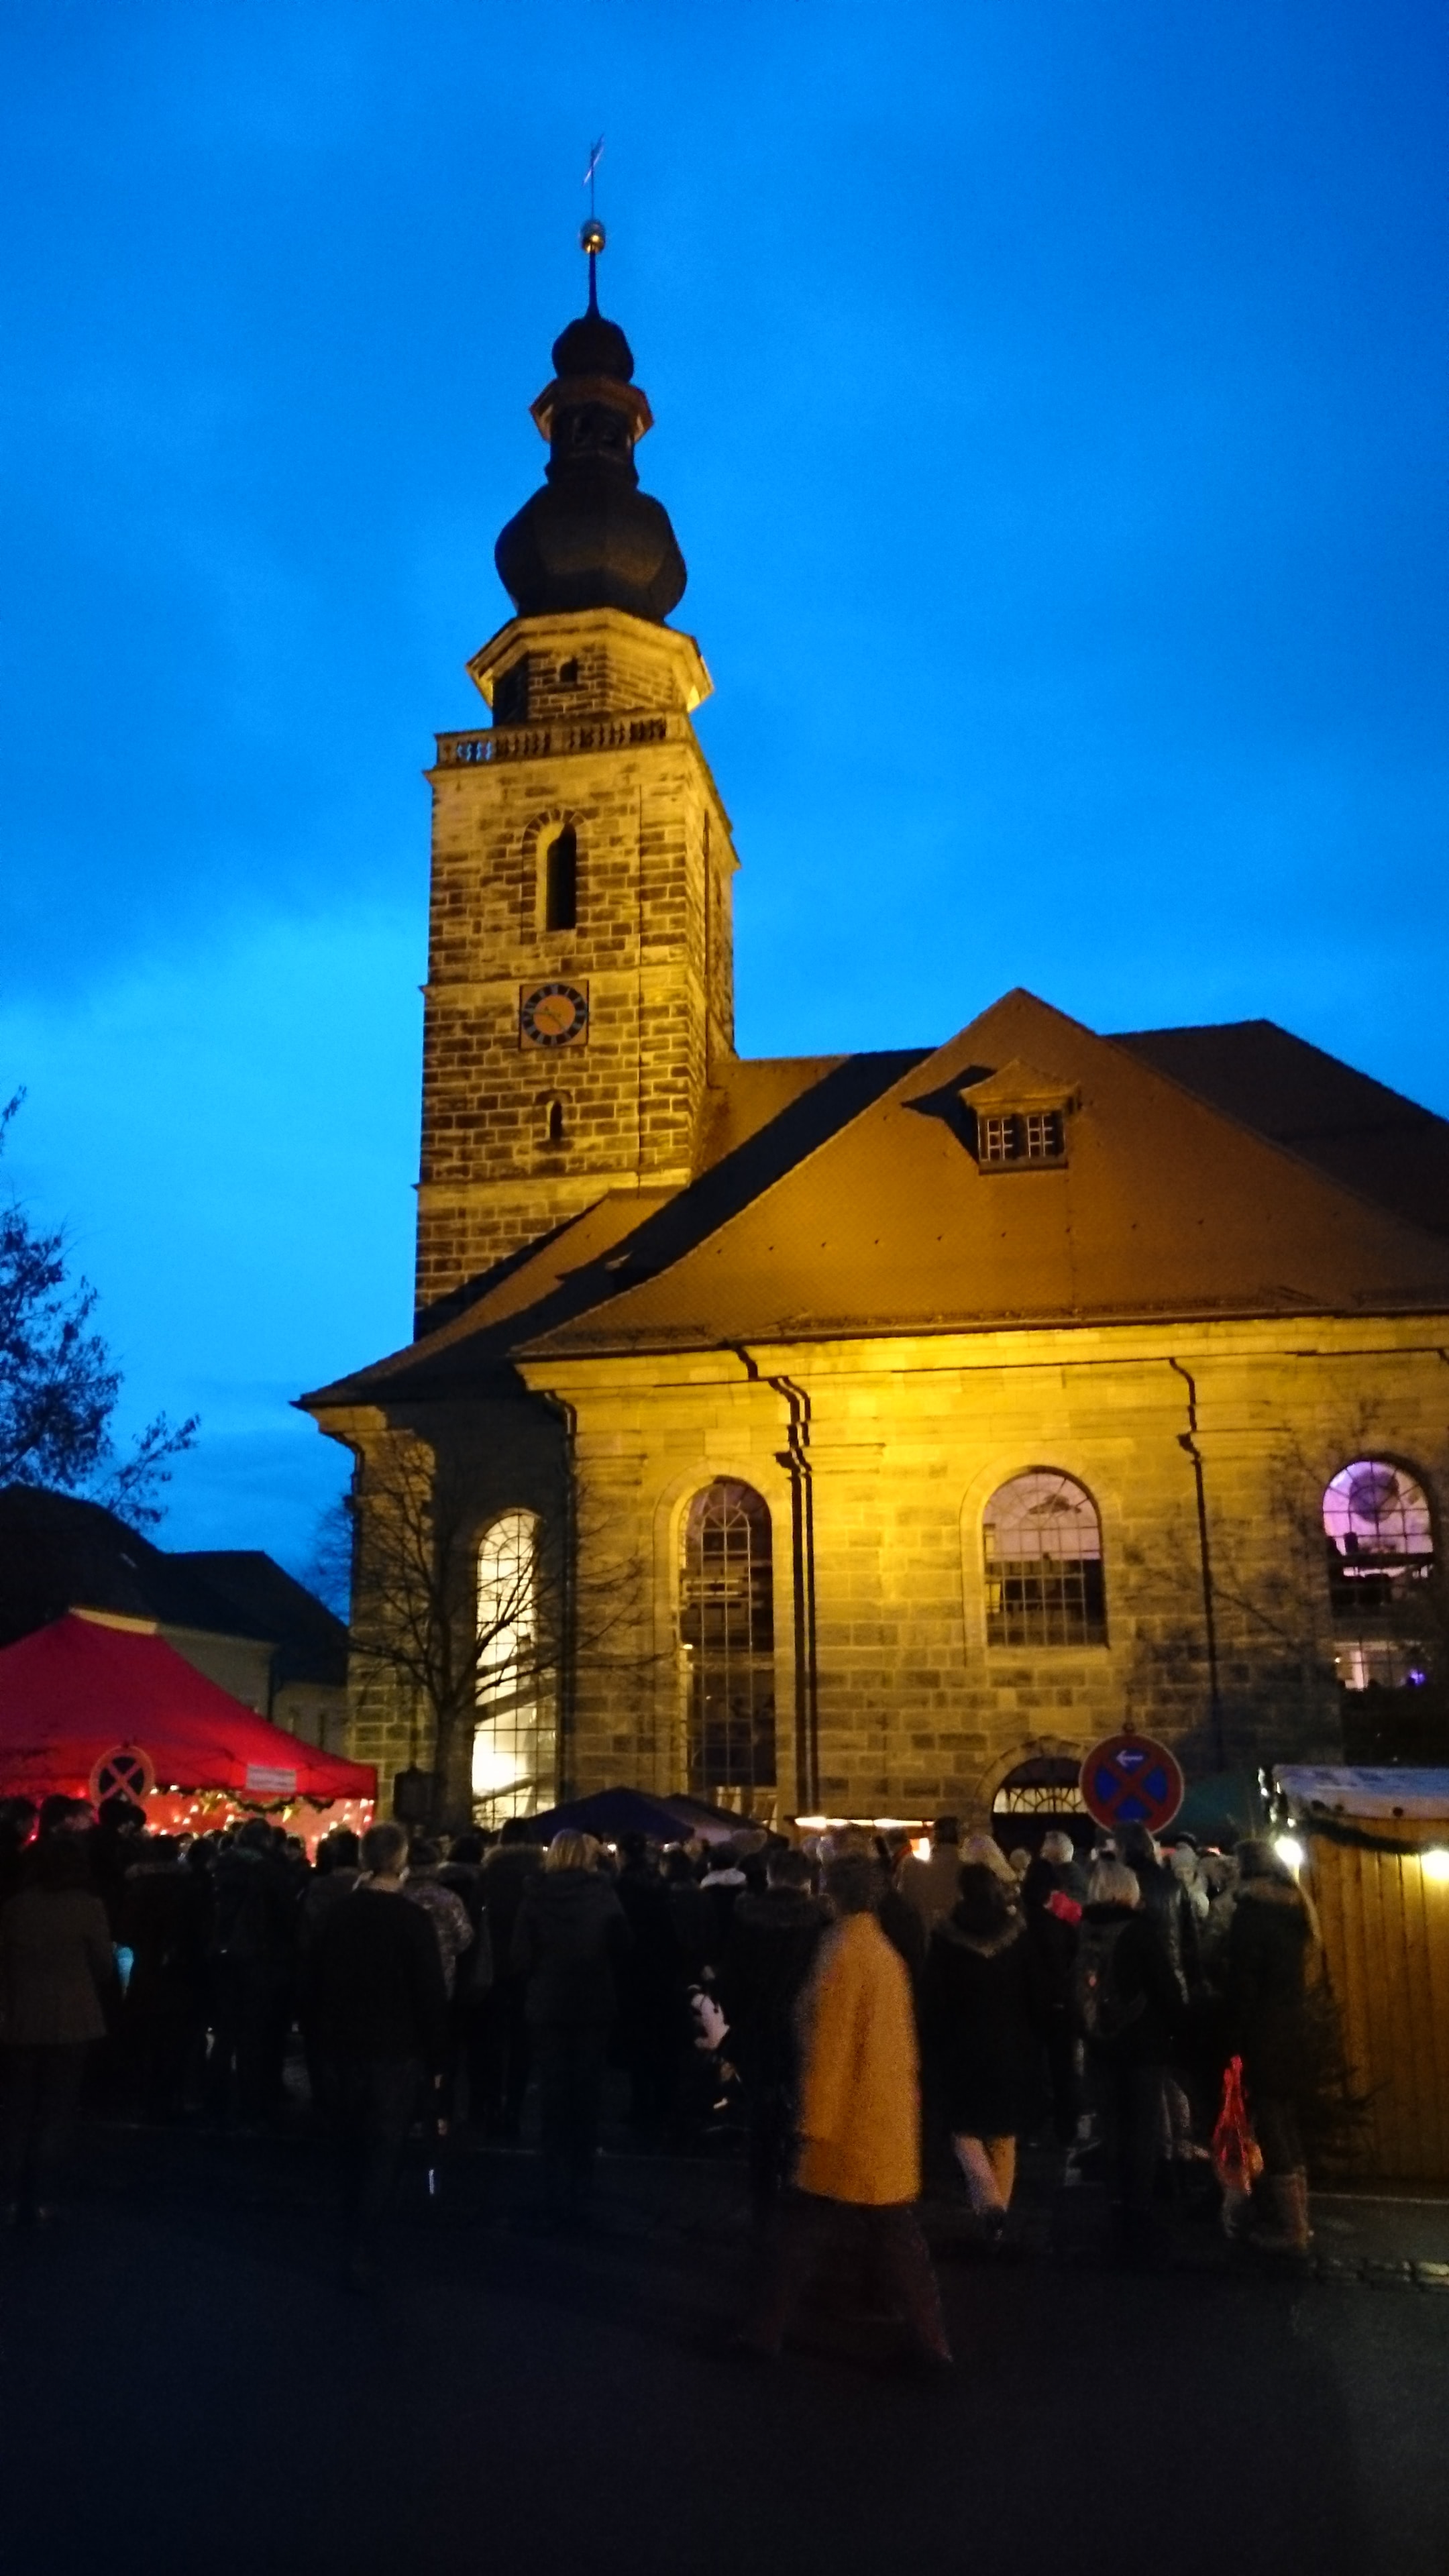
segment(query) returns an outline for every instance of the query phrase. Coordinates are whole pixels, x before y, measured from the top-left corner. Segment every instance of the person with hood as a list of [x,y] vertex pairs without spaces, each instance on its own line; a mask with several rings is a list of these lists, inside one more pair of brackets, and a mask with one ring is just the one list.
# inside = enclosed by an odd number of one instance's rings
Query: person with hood
[[33,1882],[11,1898],[0,1915],[0,2059],[3,2076],[4,2201],[12,2221],[28,2211],[38,2222],[50,2219],[64,2169],[88,2048],[105,2035],[107,2012],[116,1998],[116,1975],[106,1911],[91,1882],[84,1843],[77,1835],[63,1832],[49,1837],[37,1855]]
[[911,1986],[904,1964],[876,1920],[882,1875],[872,1859],[854,1852],[829,1862],[825,1890],[837,1918],[821,1940],[800,2004],[801,2067],[794,2193],[779,2215],[757,2297],[736,2343],[743,2354],[776,2360],[799,2297],[821,2258],[848,2245],[867,2258],[891,2304],[903,2314],[917,2357],[935,2367],[952,2364],[936,2282],[915,2209],[920,2189],[918,2056]]
[[1139,1879],[1121,1859],[1104,1858],[1093,1864],[1074,1966],[1074,2010],[1086,2048],[1089,2082],[1102,2118],[1116,2238],[1124,2259],[1141,2262],[1151,2258],[1153,2201],[1163,2133],[1165,2068],[1184,2013],[1182,1994],[1158,1919],[1144,1907]]
[[204,1877],[188,1867],[175,1838],[158,1837],[142,1843],[123,1884],[117,1927],[119,1942],[133,1953],[123,2010],[122,2033],[141,2117],[168,2122],[180,2116],[192,2062],[203,2041],[206,1963],[210,1917],[210,1890]]
[[210,2104],[218,2118],[232,2112],[244,2124],[256,2124],[279,2108],[295,1959],[296,1907],[290,1873],[275,1851],[271,1829],[261,1817],[245,1820],[219,1852],[214,1871],[210,1940],[210,2013],[212,2037],[206,2085]]
[[1300,2105],[1310,2086],[1308,1990],[1318,1947],[1317,1923],[1310,1902],[1269,1841],[1253,1838],[1238,1844],[1239,1885],[1226,1942],[1226,2019],[1230,2052],[1242,2056],[1249,2112],[1265,2166],[1259,2187],[1271,2213],[1268,2223],[1254,2230],[1249,2241],[1265,2251],[1305,2254],[1312,2242]]
[[1080,2057],[1082,2048],[1072,2015],[1073,1977],[1082,1908],[1058,1883],[1059,1872],[1045,1854],[1032,1862],[1022,1883],[1022,1917],[1026,1931],[1039,2036],[1051,2101],[1054,2134],[1069,2156],[1076,2140],[1081,2109]]
[[749,2176],[751,2199],[757,2221],[761,2221],[780,2199],[795,2131],[799,2064],[796,2008],[830,1915],[824,1902],[812,1894],[810,1864],[803,1853],[783,1845],[769,1852],[765,1890],[743,1892],[737,1899],[720,1977],[720,1999],[729,2027],[728,2051],[743,2083],[749,2129]]
[[510,1963],[524,1983],[524,2007],[540,2090],[541,2139],[554,2215],[565,2224],[582,2225],[587,2217],[599,2136],[601,2103],[609,2039],[618,2008],[617,1971],[632,1942],[627,1920],[614,1885],[593,1865],[597,1846],[587,1834],[565,1831],[552,1837],[541,1873],[525,1885],[514,1929]]
[[1116,1837],[1118,1854],[1138,1879],[1143,1907],[1159,1926],[1182,2000],[1185,2004],[1201,1987],[1196,1916],[1185,1884],[1163,1859],[1153,1838],[1144,1825],[1134,1824],[1122,1829]]
[[933,2066],[936,2090],[976,2219],[989,2244],[1001,2241],[1014,2185],[1017,2140],[1028,2123],[1034,2086],[1036,2051],[1030,1945],[1022,1915],[1010,1907],[995,1872],[977,1862],[961,1867],[957,1902],[949,1917],[933,1930],[923,1996],[926,2049]]
[[371,1826],[361,1840],[362,1875],[324,1922],[307,1962],[309,2018],[325,2073],[325,2095],[337,2134],[348,2245],[348,2277],[353,2288],[365,2288],[371,2280],[377,2239],[394,2188],[421,2088],[444,2062],[448,2040],[447,2000],[439,1946],[429,1916],[403,1896],[408,1870],[408,1833],[402,1824],[388,1820]]
[[614,1884],[632,1939],[620,1968],[616,2051],[630,2078],[630,2125],[642,2132],[658,2134],[667,2127],[673,2103],[677,2062],[690,2033],[669,1891],[642,1833],[625,1833],[620,1840],[621,1866]]
[[498,1844],[487,1852],[481,1867],[480,1890],[482,1914],[487,1926],[494,1974],[492,1984],[471,2020],[468,2071],[470,2117],[473,2123],[505,2138],[517,2138],[531,2070],[531,2045],[524,2007],[524,1979],[511,1967],[513,1936],[524,1892],[544,1869],[544,1847],[530,1818],[511,1817],[503,1822]]
[[936,1922],[947,1917],[957,1901],[959,1871],[962,1863],[960,1819],[951,1813],[937,1816],[931,1828],[931,1847],[927,1858],[917,1858],[908,1846],[899,1863],[895,1883],[898,1894],[913,1911],[920,1922],[922,1953]]

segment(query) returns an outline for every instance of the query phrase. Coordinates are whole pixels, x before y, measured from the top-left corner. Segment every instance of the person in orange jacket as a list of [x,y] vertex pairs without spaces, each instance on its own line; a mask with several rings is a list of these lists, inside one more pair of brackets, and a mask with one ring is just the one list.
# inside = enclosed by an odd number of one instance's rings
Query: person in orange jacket
[[776,2359],[798,2299],[817,2264],[850,2246],[867,2258],[890,2302],[902,2312],[917,2357],[939,2367],[952,2363],[935,2278],[915,2209],[920,2191],[920,2129],[917,2038],[909,1977],[877,1919],[881,1874],[867,1857],[851,1854],[829,1864],[825,1889],[837,1918],[823,1937],[800,2004],[801,2055],[799,2125],[792,2193],[781,2212],[760,2290],[737,2343],[744,2352]]

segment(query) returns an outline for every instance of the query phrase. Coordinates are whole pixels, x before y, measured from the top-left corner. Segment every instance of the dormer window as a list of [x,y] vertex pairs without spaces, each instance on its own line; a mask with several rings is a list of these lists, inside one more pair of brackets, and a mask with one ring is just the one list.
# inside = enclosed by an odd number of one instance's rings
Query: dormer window
[[1060,1167],[1067,1161],[1069,1115],[1078,1103],[1072,1089],[1019,1059],[962,1085],[960,1096],[973,1121],[977,1163],[983,1171]]
[[1000,1166],[1024,1163],[1059,1163],[1065,1159],[1065,1126],[1063,1112],[1054,1109],[1025,1111],[1020,1113],[977,1113],[979,1158],[983,1165]]

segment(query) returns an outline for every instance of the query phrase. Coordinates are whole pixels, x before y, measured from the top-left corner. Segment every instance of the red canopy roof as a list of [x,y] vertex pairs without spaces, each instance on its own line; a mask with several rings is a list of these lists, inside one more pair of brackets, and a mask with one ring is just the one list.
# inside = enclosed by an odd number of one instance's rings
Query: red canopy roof
[[262,1799],[292,1794],[316,1800],[376,1797],[374,1769],[327,1754],[262,1718],[193,1667],[158,1635],[122,1629],[70,1613],[0,1652],[0,1793],[89,1795],[90,1774],[98,1760],[124,1744],[149,1756],[158,1789],[224,1789]]

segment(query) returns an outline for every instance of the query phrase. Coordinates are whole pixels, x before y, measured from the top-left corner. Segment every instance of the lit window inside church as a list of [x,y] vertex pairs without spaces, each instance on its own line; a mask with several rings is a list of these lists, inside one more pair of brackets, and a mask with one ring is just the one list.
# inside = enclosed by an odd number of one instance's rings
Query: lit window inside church
[[477,1712],[472,1761],[472,1788],[476,1816],[485,1823],[535,1812],[553,1802],[556,1755],[555,1718],[540,1643],[539,1559],[540,1525],[536,1514],[513,1509],[497,1518],[483,1534],[478,1553],[477,1628]]
[[577,835],[573,826],[566,824],[548,844],[545,856],[544,924],[547,932],[576,928],[578,862]]
[[1100,1523],[1092,1499],[1078,1483],[1060,1472],[1040,1468],[1017,1477],[998,1490],[986,1507],[984,1524],[988,1643],[1015,1646],[1069,1646],[1105,1643],[1106,1627]]
[[1362,1690],[1374,1685],[1396,1688],[1422,1684],[1427,1678],[1426,1634],[1433,1610],[1425,1595],[1436,1569],[1432,1519],[1424,1486],[1407,1469],[1385,1460],[1361,1459],[1343,1468],[1330,1481],[1322,1501],[1338,1678],[1347,1689]]
[[680,1630],[688,1671],[688,1769],[690,1789],[700,1794],[773,1788],[776,1778],[772,1547],[770,1513],[762,1497],[742,1481],[718,1480],[695,1496],[685,1515],[682,1540]]

